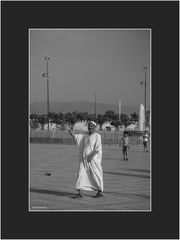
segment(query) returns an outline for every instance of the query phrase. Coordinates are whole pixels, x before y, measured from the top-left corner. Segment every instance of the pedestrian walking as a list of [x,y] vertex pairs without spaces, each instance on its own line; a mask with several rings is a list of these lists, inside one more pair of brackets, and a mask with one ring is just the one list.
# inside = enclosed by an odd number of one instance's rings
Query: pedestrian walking
[[103,195],[103,174],[101,162],[102,162],[102,151],[101,136],[99,133],[95,132],[96,124],[93,120],[88,123],[88,133],[86,134],[74,134],[72,130],[68,127],[67,128],[67,129],[71,135],[76,141],[79,148],[79,168],[76,185],[76,189],[79,193],[74,197],[77,198],[83,198],[83,190],[92,191],[97,191],[97,193],[94,197],[102,197]]
[[148,152],[148,138],[149,138],[147,130],[146,129],[143,135],[143,142],[144,152]]
[[128,133],[125,131],[124,130],[124,135],[121,140],[122,149],[123,155],[123,160],[129,161],[128,160],[128,148],[130,148],[129,141]]

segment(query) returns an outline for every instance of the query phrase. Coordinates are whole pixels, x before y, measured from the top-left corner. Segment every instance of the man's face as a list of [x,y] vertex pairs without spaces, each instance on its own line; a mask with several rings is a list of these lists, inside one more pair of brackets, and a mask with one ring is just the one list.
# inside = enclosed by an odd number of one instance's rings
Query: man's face
[[88,125],[88,129],[90,133],[94,132],[95,128],[94,124],[90,123]]

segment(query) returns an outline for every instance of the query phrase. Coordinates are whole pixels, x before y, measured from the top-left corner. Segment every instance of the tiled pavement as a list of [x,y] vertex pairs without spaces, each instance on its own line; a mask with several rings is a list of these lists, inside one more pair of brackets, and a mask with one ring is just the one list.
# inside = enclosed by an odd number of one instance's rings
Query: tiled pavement
[[[29,171],[29,209],[33,211],[99,211],[151,211],[151,170],[150,153],[144,153],[142,147],[143,146],[132,147],[128,152],[129,161],[122,161],[122,150],[117,146],[103,146],[103,162],[102,160],[104,183],[104,197],[100,198],[94,198],[95,192],[84,192],[84,199],[73,199],[73,196],[76,192],[75,187],[78,165],[78,151],[77,146],[53,144],[30,144]],[[51,173],[51,176],[46,175],[47,171]]]

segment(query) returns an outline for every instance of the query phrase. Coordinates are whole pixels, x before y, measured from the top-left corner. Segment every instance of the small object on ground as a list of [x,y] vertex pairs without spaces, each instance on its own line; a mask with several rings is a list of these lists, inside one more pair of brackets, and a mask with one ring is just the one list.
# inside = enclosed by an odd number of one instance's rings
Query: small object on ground
[[45,175],[50,176],[52,174],[50,172],[46,172]]

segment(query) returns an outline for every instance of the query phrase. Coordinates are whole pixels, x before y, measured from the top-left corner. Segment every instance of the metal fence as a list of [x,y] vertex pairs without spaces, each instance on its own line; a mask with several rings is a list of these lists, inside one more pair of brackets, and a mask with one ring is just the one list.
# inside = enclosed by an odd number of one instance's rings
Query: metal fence
[[[45,130],[38,131],[34,130],[30,130],[30,143],[44,143],[59,144],[72,145],[76,144],[69,132],[65,131],[43,131]],[[102,131],[98,133],[101,135],[103,145],[118,145],[121,143],[121,139],[123,135],[123,132],[115,131],[116,132]],[[137,131],[129,131],[128,133],[130,146],[131,145],[137,145],[142,144],[142,138],[143,132]]]

